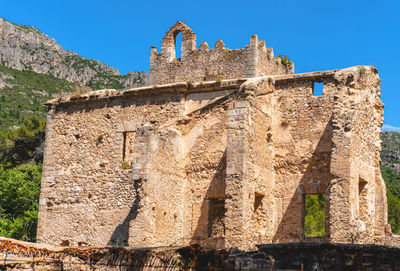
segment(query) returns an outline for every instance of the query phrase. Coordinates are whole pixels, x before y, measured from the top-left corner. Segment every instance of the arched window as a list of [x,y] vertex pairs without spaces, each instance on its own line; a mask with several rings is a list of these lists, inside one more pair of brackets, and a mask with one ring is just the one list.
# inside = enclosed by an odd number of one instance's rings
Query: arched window
[[181,55],[182,39],[182,32],[178,31],[174,36],[175,52],[175,58],[177,59],[181,59]]
[[[176,59],[181,59],[183,62],[187,56],[194,50],[196,49],[196,36],[194,32],[187,26],[181,22],[177,22],[170,30],[169,29],[163,39],[161,49],[161,55],[165,58],[168,63],[170,63]],[[182,48],[182,43],[184,45]]]

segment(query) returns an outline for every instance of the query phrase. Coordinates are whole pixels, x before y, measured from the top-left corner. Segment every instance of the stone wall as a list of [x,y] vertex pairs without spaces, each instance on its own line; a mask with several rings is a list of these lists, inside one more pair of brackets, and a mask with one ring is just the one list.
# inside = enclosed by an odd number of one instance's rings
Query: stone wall
[[[247,79],[192,83],[177,83],[139,88],[122,91],[106,90],[50,101],[38,226],[38,242],[58,245],[124,245],[140,247],[199,244],[204,247],[254,249],[257,244],[320,241],[344,243],[367,243],[388,244],[388,238],[385,188],[379,169],[379,134],[382,121],[382,107],[377,70],[372,67],[354,67],[348,69],[292,75],[269,76]],[[304,237],[304,197],[309,194],[325,194],[325,235],[317,239]],[[315,95],[314,85],[319,82],[323,83],[323,95]]]
[[[140,198],[139,194],[142,189],[140,181],[132,183],[132,163],[128,163],[133,158],[127,157],[128,162],[123,159],[124,137],[129,134],[135,132],[145,124],[155,120],[159,123],[164,123],[169,119],[176,118],[182,110],[179,95],[163,95],[165,96],[142,97],[131,99],[98,100],[87,103],[77,103],[59,106],[49,111],[46,145],[40,207],[41,215],[39,219],[38,242],[45,242],[58,245],[62,243],[71,245],[86,244],[103,244],[114,243],[118,245],[127,245],[129,234],[129,222],[137,217],[137,208],[146,200]],[[138,138],[135,146],[138,150],[143,144]],[[136,134],[143,133],[145,127]]]
[[102,246],[92,247],[62,247],[46,245],[41,245],[0,237],[0,270],[65,271],[72,271],[79,270],[83,271],[96,270],[144,270],[148,271],[153,270],[194,270],[198,256],[202,257],[203,252],[198,251],[195,247],[178,247],[143,249],[133,249],[121,247]]
[[[150,66],[149,75],[147,79],[147,85],[162,84],[177,82],[199,82],[220,79],[246,78],[266,75],[294,73],[294,64],[291,62],[282,62],[280,57],[275,57],[272,48],[267,48],[264,41],[258,41],[257,35],[253,35],[250,39],[249,45],[242,49],[227,49],[222,41],[218,41],[213,49],[209,48],[206,42],[202,42],[199,48],[196,50],[196,35],[190,28],[181,22],[177,22],[174,26],[169,29],[163,39],[160,54],[158,54],[155,47],[151,47]],[[176,39],[177,33],[182,33],[181,58],[177,60],[175,49]]]
[[79,270],[177,270],[287,270],[317,270],[322,271],[329,270],[338,270],[385,271],[396,270],[400,269],[399,249],[387,246],[314,243],[307,243],[268,245],[259,245],[257,249],[246,251],[236,249],[224,250],[206,250],[196,246],[180,247],[136,249],[129,248],[104,246],[100,247],[59,247],[39,245],[0,237],[0,270],[34,270],[38,271]]
[[[148,95],[150,90],[117,92],[110,90],[83,95],[90,98],[85,102],[71,100],[67,103],[52,104],[48,117],[38,232],[38,242],[59,245],[103,245],[158,246],[209,242],[214,246],[224,236],[223,209],[225,182],[226,117],[225,109],[230,100],[225,97],[241,84],[229,82],[227,86],[215,82],[198,88],[204,88],[205,92],[192,93],[182,84],[182,93],[175,91],[176,85],[163,95]],[[215,210],[214,205],[219,205],[220,210],[213,223],[208,216]]]
[[[379,136],[382,123],[382,104],[380,100],[379,80],[376,70],[372,67],[360,67],[329,73],[317,73],[283,77],[251,79],[240,87],[243,94],[229,113],[230,118],[229,125],[231,131],[228,135],[228,162],[227,189],[227,220],[231,221],[229,230],[226,237],[229,246],[237,246],[249,249],[258,243],[275,243],[323,240],[333,242],[360,243],[380,243],[379,239],[383,237],[387,221],[385,189],[380,172],[379,161],[380,143]],[[305,238],[304,233],[304,199],[307,194],[325,194],[325,235],[317,238]],[[323,95],[314,95],[314,83],[323,83]],[[359,182],[360,177],[368,182],[368,186]],[[354,115],[340,114],[349,111]]]
[[[337,90],[334,79],[330,76],[322,79],[317,77],[311,79],[285,80],[277,81],[276,86],[279,96],[275,101],[276,110],[274,123],[271,127],[271,139],[274,147],[273,158],[273,168],[275,172],[275,189],[270,198],[274,199],[270,203],[277,210],[275,214],[274,231],[271,237],[274,242],[297,242],[303,239],[304,195],[309,194],[325,194],[329,197],[329,185],[332,178],[330,171],[330,158],[332,149],[331,134],[331,115],[334,107],[333,96]],[[324,80],[324,95],[316,97],[313,93],[313,85],[316,80]]]

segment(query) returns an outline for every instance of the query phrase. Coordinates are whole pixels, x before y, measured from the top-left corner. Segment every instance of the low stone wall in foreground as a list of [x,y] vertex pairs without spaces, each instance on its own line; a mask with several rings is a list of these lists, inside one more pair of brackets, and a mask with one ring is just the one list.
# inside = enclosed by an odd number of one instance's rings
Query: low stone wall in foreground
[[56,247],[25,242],[0,237],[0,270],[34,270],[38,271],[63,270],[207,270],[353,270],[400,270],[400,249],[386,246],[341,244],[309,243],[302,243],[267,245],[259,245],[257,251],[251,251],[247,252],[232,248],[228,250],[203,250],[196,246],[184,247],[152,248],[135,249],[126,247]]

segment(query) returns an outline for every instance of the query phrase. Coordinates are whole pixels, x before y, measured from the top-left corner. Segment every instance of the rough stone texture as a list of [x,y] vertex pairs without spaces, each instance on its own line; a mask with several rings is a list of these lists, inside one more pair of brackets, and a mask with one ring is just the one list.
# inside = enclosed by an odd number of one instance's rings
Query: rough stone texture
[[131,249],[127,248],[106,246],[96,247],[60,247],[45,245],[41,245],[0,237],[0,270],[64,271],[115,270],[176,270],[196,270],[197,258],[207,259],[207,254],[194,247],[178,247],[143,249]]
[[373,245],[354,245],[319,243],[294,243],[271,245],[261,245],[251,251],[244,251],[236,249],[224,250],[206,250],[197,246],[137,249],[105,246],[97,247],[58,247],[46,245],[39,245],[0,237],[0,270],[34,270],[38,271],[75,270],[175,270],[290,270],[306,270],[325,271],[338,270],[383,271],[400,270],[399,248],[395,248]]
[[[281,57],[274,57],[273,48],[267,48],[264,41],[258,41],[257,35],[253,35],[250,39],[250,43],[243,49],[227,49],[222,41],[218,41],[213,49],[210,49],[206,43],[202,42],[198,50],[196,47],[196,34],[187,26],[181,22],[177,22],[172,28],[168,30],[162,41],[161,51],[158,55],[156,47],[151,47],[150,66],[149,75],[147,79],[147,85],[162,84],[177,82],[198,82],[219,79],[245,78],[276,74],[290,74],[294,72],[294,65],[292,62],[282,63]],[[176,36],[182,32],[181,55],[180,59],[175,59],[176,51],[175,52]]]
[[75,52],[65,50],[53,39],[33,27],[14,24],[0,17],[0,64],[19,70],[31,70],[38,73],[47,73],[59,78],[78,83],[82,85],[88,85],[90,81],[91,83],[101,82],[106,85],[108,80],[104,76],[108,76],[122,84],[125,88],[143,86],[147,73],[143,72],[131,72],[122,77],[117,70],[97,60],[89,60],[77,55]]
[[[38,242],[56,245],[120,245],[138,247],[170,246],[198,244],[204,247],[254,249],[257,244],[321,241],[335,243],[379,244],[399,246],[400,238],[391,235],[387,220],[386,189],[380,173],[380,130],[383,120],[383,105],[380,99],[379,78],[375,67],[359,66],[341,70],[288,75],[274,75],[244,79],[221,80],[193,83],[178,82],[119,91],[105,90],[48,101],[49,107],[37,238]],[[304,199],[306,194],[325,194],[325,236],[317,238],[304,238]],[[318,82],[323,83],[323,95],[314,96],[314,85]],[[184,40],[194,35],[189,28],[183,28]],[[185,43],[186,48],[192,48],[193,43]]]

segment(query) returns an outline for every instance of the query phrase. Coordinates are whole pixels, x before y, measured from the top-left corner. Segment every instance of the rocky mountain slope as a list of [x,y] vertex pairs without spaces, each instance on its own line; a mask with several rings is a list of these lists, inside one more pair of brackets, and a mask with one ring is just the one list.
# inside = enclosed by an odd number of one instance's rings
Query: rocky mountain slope
[[53,39],[31,26],[19,25],[0,18],[0,64],[13,69],[22,70],[30,70],[39,73],[49,74],[57,78],[62,79],[82,85],[88,86],[93,89],[106,88],[113,88],[117,89],[124,88],[143,86],[147,73],[143,72],[131,72],[125,75],[121,75],[117,70],[97,60],[88,60],[78,55],[74,52],[65,50]]
[[57,95],[64,93],[79,92],[85,92],[86,88],[74,83],[70,82],[64,79],[60,79],[48,74],[42,74],[27,70],[19,70],[0,65],[0,131],[18,127],[24,123],[24,120],[32,116],[36,116],[43,120],[45,120],[47,110],[43,103]]
[[400,174],[400,133],[396,132],[385,131],[387,132],[383,132],[381,136],[382,144],[381,158],[382,160],[381,165],[385,167],[396,171]]
[[81,93],[96,89],[110,88],[119,89],[144,86],[147,72],[131,72],[122,76],[117,70],[97,60],[85,59],[74,52],[65,50],[53,39],[31,26],[19,25],[0,18],[0,131],[20,127],[26,118],[35,115],[44,121],[47,109],[42,104],[47,100],[51,99],[55,96],[70,93]]

